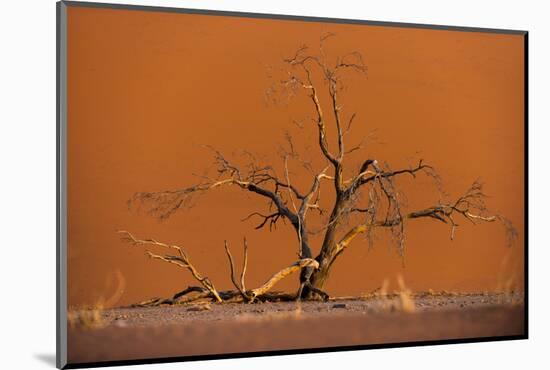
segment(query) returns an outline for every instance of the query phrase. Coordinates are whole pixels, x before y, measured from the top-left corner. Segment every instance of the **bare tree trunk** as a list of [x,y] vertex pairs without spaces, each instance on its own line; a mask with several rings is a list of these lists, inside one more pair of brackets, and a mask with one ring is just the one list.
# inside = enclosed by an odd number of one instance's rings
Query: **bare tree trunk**
[[[319,254],[316,259],[319,264],[319,268],[313,271],[312,272],[309,277],[309,281],[312,287],[321,290],[323,290],[325,282],[329,278],[330,270],[337,256],[340,254],[337,250],[337,243],[334,241],[332,241],[328,244],[324,244],[323,248],[324,252]],[[306,288],[303,293],[301,297],[307,299],[312,298],[316,298],[318,295],[310,289]]]
[[310,279],[310,284],[311,282],[312,286],[318,289],[323,289],[325,283],[329,276],[329,272],[333,261],[332,259],[331,261],[327,262],[322,265],[320,263],[320,266],[318,270],[313,273]]
[[[333,210],[331,214],[321,250],[318,256],[315,258],[319,264],[319,268],[313,271],[308,277],[312,287],[321,290],[323,289],[325,283],[329,276],[330,269],[334,261],[339,254],[338,248],[337,231],[341,221],[342,212],[345,208],[347,202],[339,193],[338,195]],[[318,296],[315,292],[307,288],[302,293],[302,298],[310,299]],[[303,283],[304,273],[302,273],[301,279]]]

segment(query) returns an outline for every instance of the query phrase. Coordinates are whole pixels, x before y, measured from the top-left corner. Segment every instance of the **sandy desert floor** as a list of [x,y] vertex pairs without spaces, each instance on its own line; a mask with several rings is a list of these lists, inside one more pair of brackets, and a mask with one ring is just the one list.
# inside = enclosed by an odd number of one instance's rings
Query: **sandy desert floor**
[[360,298],[338,298],[325,302],[278,302],[251,304],[228,303],[224,304],[195,303],[160,307],[107,309],[100,312],[100,326],[95,328],[87,328],[77,325],[71,325],[68,335],[68,359],[70,364],[135,359],[152,359],[156,358],[303,349],[406,342],[524,335],[524,304],[522,294],[424,294],[415,294],[410,302],[404,302],[400,296]]

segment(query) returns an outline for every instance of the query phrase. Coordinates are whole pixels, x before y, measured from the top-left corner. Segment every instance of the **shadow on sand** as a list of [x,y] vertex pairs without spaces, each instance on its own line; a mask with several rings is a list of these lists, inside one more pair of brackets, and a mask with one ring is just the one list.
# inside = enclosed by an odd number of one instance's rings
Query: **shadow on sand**
[[48,353],[50,354],[34,354],[34,357],[44,363],[52,367],[56,367],[56,355],[54,354]]

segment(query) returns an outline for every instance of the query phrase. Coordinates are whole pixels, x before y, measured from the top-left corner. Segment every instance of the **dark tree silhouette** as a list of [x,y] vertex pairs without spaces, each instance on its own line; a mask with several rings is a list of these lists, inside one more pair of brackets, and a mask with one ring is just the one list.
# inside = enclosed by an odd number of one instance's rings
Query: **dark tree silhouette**
[[[138,204],[155,217],[166,219],[179,210],[190,207],[193,197],[216,188],[231,187],[250,192],[268,201],[268,211],[252,213],[243,220],[260,219],[256,229],[267,227],[271,230],[280,220],[286,220],[296,231],[299,260],[290,266],[278,272],[259,289],[246,290],[244,280],[246,269],[247,249],[245,240],[245,256],[240,284],[234,275],[235,266],[229,248],[225,246],[231,269],[231,279],[237,291],[218,292],[208,278],[203,278],[191,264],[183,249],[152,240],[140,240],[124,230],[124,238],[136,245],[149,244],[178,250],[178,256],[149,254],[150,256],[187,268],[202,286],[188,288],[169,299],[155,299],[145,304],[173,303],[189,293],[198,292],[197,297],[209,297],[217,301],[237,298],[250,303],[257,299],[304,299],[329,298],[323,289],[335,261],[360,234],[365,234],[371,244],[376,230],[389,230],[400,254],[404,251],[406,229],[411,221],[422,218],[430,219],[448,225],[452,240],[458,225],[457,220],[461,218],[473,223],[500,221],[504,226],[510,242],[517,236],[512,223],[500,215],[490,213],[487,208],[481,182],[475,181],[465,193],[452,201],[440,201],[423,209],[405,212],[401,193],[394,179],[408,175],[413,181],[420,174],[430,176],[440,187],[440,179],[433,167],[420,160],[414,166],[394,170],[388,164],[373,158],[359,161],[356,172],[351,165],[345,173],[353,173],[348,177],[344,176],[344,160],[348,154],[363,149],[362,145],[347,147],[346,138],[357,115],[353,112],[344,120],[340,98],[343,87],[343,76],[351,73],[366,75],[367,69],[360,54],[353,52],[331,61],[326,57],[323,46],[330,34],[321,38],[318,53],[310,53],[309,48],[302,46],[289,58],[284,60],[285,78],[270,89],[271,93],[282,91],[291,95],[304,93],[311,102],[318,139],[316,144],[326,166],[318,171],[298,153],[290,135],[286,133],[287,147],[280,154],[284,168],[284,176],[279,176],[272,165],[260,165],[253,154],[246,152],[249,162],[246,166],[238,166],[216,149],[207,147],[213,154],[217,168],[216,175],[204,177],[199,183],[181,189],[157,192],[138,192],[129,201],[130,205]],[[328,217],[316,231],[310,228],[308,216],[314,211],[324,213],[320,203],[321,190],[326,184],[331,185],[334,197]],[[268,292],[275,283],[289,274],[300,269],[300,288],[296,294],[278,295]],[[290,182],[289,161],[301,163],[310,173],[309,187],[302,189]],[[313,255],[309,236],[314,233],[324,233],[320,253]],[[328,107],[321,104],[321,92],[328,97]],[[327,131],[333,132],[335,137],[329,138]]]

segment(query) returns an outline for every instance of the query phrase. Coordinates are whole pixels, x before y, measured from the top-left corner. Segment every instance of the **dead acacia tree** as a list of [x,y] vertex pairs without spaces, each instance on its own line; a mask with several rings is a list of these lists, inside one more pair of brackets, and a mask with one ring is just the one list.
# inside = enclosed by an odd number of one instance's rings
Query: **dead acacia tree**
[[[329,276],[331,268],[339,256],[363,233],[371,244],[377,230],[388,230],[401,255],[404,251],[406,231],[412,221],[422,218],[448,224],[452,240],[460,218],[472,223],[500,221],[504,226],[510,240],[517,236],[513,226],[505,217],[488,212],[481,182],[475,181],[465,193],[454,200],[438,202],[419,210],[406,210],[402,192],[395,179],[407,177],[414,181],[419,174],[430,176],[439,184],[439,178],[433,167],[422,160],[407,168],[393,169],[385,161],[372,158],[364,158],[353,165],[344,164],[350,153],[364,149],[363,145],[347,147],[347,138],[356,118],[355,112],[344,114],[341,101],[344,75],[352,73],[362,76],[368,73],[361,54],[354,52],[332,60],[325,55],[324,44],[331,35],[321,37],[318,51],[313,53],[305,46],[299,48],[291,57],[284,60],[285,76],[275,87],[292,95],[305,94],[311,105],[318,149],[324,163],[318,171],[298,153],[290,135],[286,135],[288,148],[282,151],[283,176],[278,175],[273,164],[261,165],[252,154],[245,152],[249,162],[246,166],[238,165],[214,148],[208,147],[212,152],[217,169],[216,175],[204,177],[199,183],[180,189],[156,192],[138,192],[128,202],[146,208],[149,214],[164,220],[179,210],[189,207],[193,198],[216,188],[229,187],[252,193],[268,201],[267,211],[252,213],[244,219],[260,218],[257,229],[276,226],[279,221],[287,221],[296,232],[299,261],[292,265],[290,270],[301,269],[299,290],[295,297],[308,299],[328,296],[322,290]],[[234,275],[234,263],[227,245],[226,250],[231,267],[232,281],[237,291],[217,293],[212,283],[195,272],[180,249],[180,256],[173,257],[151,256],[188,268],[203,287],[194,289],[218,300],[228,297],[242,296],[243,301],[252,301],[259,295],[266,294],[273,284],[267,284],[261,290],[246,290],[244,282],[244,270],[240,285]],[[310,227],[310,215],[314,211],[323,214],[325,208],[321,204],[321,188],[328,187],[333,193],[328,215],[316,229]],[[290,180],[289,162],[299,163],[310,172],[309,184],[304,190]],[[320,232],[324,234],[319,253],[314,257],[310,243],[310,235]],[[290,271],[285,270],[281,275],[273,276],[277,282]],[[133,239],[134,243],[158,243]]]

